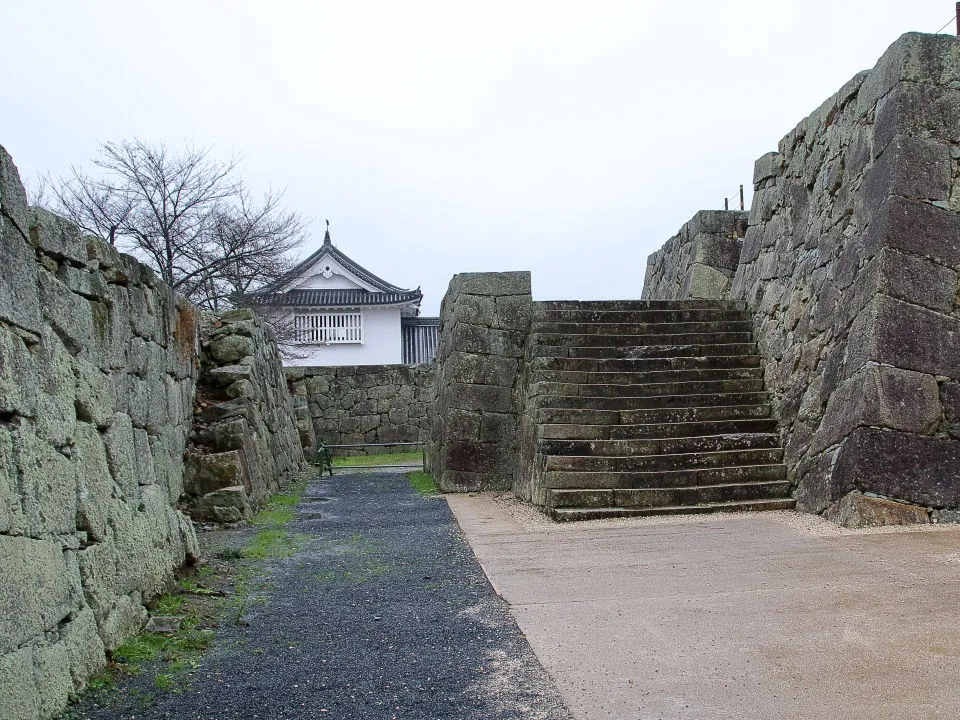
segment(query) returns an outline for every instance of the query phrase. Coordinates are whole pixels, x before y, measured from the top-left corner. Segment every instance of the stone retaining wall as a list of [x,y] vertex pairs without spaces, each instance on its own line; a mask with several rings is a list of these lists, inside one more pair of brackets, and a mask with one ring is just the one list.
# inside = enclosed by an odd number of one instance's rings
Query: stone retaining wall
[[444,491],[470,491],[490,489],[511,489],[518,469],[517,419],[520,415],[518,382],[531,322],[532,301],[529,271],[498,273],[466,273],[453,276],[442,304],[431,432],[427,461],[435,480]]
[[0,147],[0,455],[0,684],[0,718],[52,718],[88,676],[105,665],[107,652],[141,629],[146,619],[145,603],[168,586],[179,566],[196,559],[197,547],[192,524],[175,506],[183,490],[183,454],[191,424],[196,376],[197,312],[157,279],[153,272],[99,240],[82,237],[75,226],[43,210],[30,210],[12,158]]
[[304,467],[303,450],[275,342],[247,310],[204,319],[201,354],[198,310],[161,283],[150,269],[47,211],[28,208],[16,167],[0,146],[0,577],[0,718],[30,720],[58,716],[70,696],[107,663],[107,655],[146,624],[146,604],[169,587],[178,568],[198,560],[193,525],[180,506],[206,519],[238,520]]
[[295,418],[294,401],[287,388],[275,337],[250,310],[236,310],[218,314],[205,314],[201,320],[201,367],[189,450],[186,456],[185,509],[196,519],[231,522],[247,519],[274,493],[297,477],[305,468],[304,446],[309,450],[314,443],[311,427],[302,438]]
[[[786,461],[797,486],[798,508],[819,513],[854,489],[940,509],[960,506],[960,306],[957,293],[960,251],[960,41],[953,37],[910,33],[891,46],[872,70],[860,73],[780,142],[778,151],[763,156],[756,162],[754,202],[729,298],[746,300],[754,308],[758,345],[766,363],[766,378],[786,443]],[[654,286],[644,296],[655,300],[663,290]]]
[[678,234],[668,240],[661,249],[649,257],[643,289],[642,299],[676,300],[683,299],[721,299],[727,297],[739,261],[742,239],[747,227],[748,213],[736,211],[714,211],[705,210],[697,212],[681,229]]
[[[310,436],[328,445],[361,445],[369,443],[426,442],[430,431],[429,406],[434,394],[435,364],[422,365],[390,365],[311,367],[287,367],[285,371],[290,390],[297,402],[298,423],[308,446]],[[358,448],[347,450],[336,450],[333,454],[350,455],[390,451],[382,448]]]

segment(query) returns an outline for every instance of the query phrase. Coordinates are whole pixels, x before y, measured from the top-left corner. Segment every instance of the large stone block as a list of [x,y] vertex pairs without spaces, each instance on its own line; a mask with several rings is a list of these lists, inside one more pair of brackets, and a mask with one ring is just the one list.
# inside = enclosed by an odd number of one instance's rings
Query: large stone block
[[58,624],[79,608],[76,588],[80,579],[71,573],[65,562],[60,540],[41,540],[0,535],[0,574],[5,579],[0,585],[0,656],[12,651],[33,639],[42,637],[46,631],[56,629]]
[[229,486],[244,485],[244,465],[239,451],[228,451],[224,452],[203,455],[195,453],[188,454],[186,458],[184,483],[186,491],[193,495],[202,496]]
[[139,485],[142,478],[140,474],[133,426],[129,416],[123,413],[118,413],[113,416],[109,429],[102,435],[107,455],[108,465],[112,478],[122,490],[125,498],[132,500],[138,496]]
[[848,355],[846,366],[848,376],[871,361],[891,365],[932,375],[960,378],[960,320],[897,300],[885,295],[877,295],[858,316],[850,330]]
[[896,502],[882,498],[866,496],[858,492],[850,492],[824,511],[824,517],[844,527],[856,529],[865,527],[930,523],[929,516],[925,508],[900,502]]
[[87,241],[81,235],[79,228],[68,220],[53,213],[38,207],[30,207],[29,232],[31,240],[35,247],[44,254],[59,260],[65,260],[77,266],[85,266],[88,260]]
[[[23,423],[10,434],[12,455],[15,460],[18,481],[14,484],[21,503],[12,506],[14,514],[22,507],[25,532],[31,535],[69,534],[75,531],[78,505],[78,491],[74,470],[69,459],[37,434],[31,424]],[[70,447],[70,453],[74,452],[76,447]]]
[[74,375],[76,379],[75,406],[78,420],[92,423],[101,428],[105,428],[110,425],[117,408],[117,401],[114,385],[106,374],[101,372],[99,368],[91,363],[76,356],[72,361]]
[[77,355],[93,344],[95,337],[94,324],[90,301],[71,292],[69,288],[49,273],[41,272],[38,277],[39,282],[40,296],[44,317],[71,353]]
[[33,357],[21,337],[4,325],[0,325],[0,411],[31,417],[35,417],[38,407],[39,381],[39,370]]
[[50,645],[28,646],[0,657],[0,687],[3,691],[0,695],[0,717],[16,720],[33,720],[56,717],[67,703],[71,692],[75,689],[70,676],[70,658],[65,647],[61,642]]
[[871,256],[885,247],[896,249],[920,257],[930,257],[952,267],[960,266],[960,214],[919,201],[892,195],[881,203],[861,238],[865,258]]
[[457,274],[451,279],[445,299],[449,297],[451,302],[456,301],[461,294],[487,296],[520,295],[531,295],[531,275],[529,271],[504,272],[464,273]]
[[455,409],[491,412],[510,412],[512,407],[512,392],[510,388],[492,386],[451,383],[447,390],[449,407]]
[[877,104],[873,140],[877,153],[883,150],[895,136],[900,135],[923,138],[933,138],[953,144],[960,142],[960,88],[899,81]]
[[109,502],[112,496],[113,480],[110,474],[105,446],[95,427],[85,423],[77,423],[75,432],[76,442],[71,460],[76,479],[76,484],[79,500],[77,507],[77,524],[95,540],[103,540],[107,531]]
[[937,381],[932,376],[888,366],[873,365],[865,368],[839,385],[830,398],[818,430],[810,444],[811,451],[816,452],[838,443],[855,428],[861,426],[875,426],[922,434],[930,434],[939,422],[941,412]]
[[842,444],[834,472],[834,486],[843,492],[854,489],[881,494],[889,497],[938,508],[960,506],[960,441],[949,439],[928,437],[895,431],[872,428],[859,428]]
[[949,200],[953,170],[953,164],[949,147],[940,142],[898,135],[894,137],[867,172],[861,190],[861,195],[868,208],[875,210],[891,195],[917,200],[944,201]]

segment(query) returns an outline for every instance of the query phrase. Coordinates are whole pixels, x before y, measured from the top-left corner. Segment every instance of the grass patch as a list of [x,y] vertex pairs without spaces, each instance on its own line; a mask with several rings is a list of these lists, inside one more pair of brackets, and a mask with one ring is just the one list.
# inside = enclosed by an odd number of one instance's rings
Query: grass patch
[[303,534],[292,534],[281,528],[261,529],[243,551],[243,556],[248,559],[262,561],[270,559],[289,558],[301,549],[308,536]]
[[[179,579],[172,593],[162,595],[150,603],[152,616],[175,616],[183,618],[181,629],[177,633],[166,634],[146,632],[130,639],[112,653],[107,668],[88,679],[86,688],[93,693],[97,704],[115,702],[107,699],[118,690],[118,684],[124,676],[141,675],[156,691],[179,693],[184,689],[193,670],[199,667],[202,656],[216,638],[215,628],[230,620],[240,624],[252,606],[266,602],[270,585],[261,578],[264,560],[289,557],[302,547],[308,536],[289,532],[285,527],[294,519],[294,509],[307,486],[307,474],[284,493],[274,495],[252,522],[257,531],[245,546],[226,547],[210,554],[209,561]],[[152,704],[154,695],[133,687],[116,696],[128,699],[141,696],[146,704]],[[63,718],[74,717],[69,709]]]
[[251,524],[259,526],[276,527],[285,525],[293,520],[294,514],[293,508],[289,506],[277,506],[269,505],[255,515]]
[[422,452],[396,452],[359,456],[336,457],[331,460],[334,467],[361,467],[383,465],[413,465],[422,462]]
[[411,486],[422,495],[431,495],[441,492],[430,474],[423,471],[415,471],[405,474]]

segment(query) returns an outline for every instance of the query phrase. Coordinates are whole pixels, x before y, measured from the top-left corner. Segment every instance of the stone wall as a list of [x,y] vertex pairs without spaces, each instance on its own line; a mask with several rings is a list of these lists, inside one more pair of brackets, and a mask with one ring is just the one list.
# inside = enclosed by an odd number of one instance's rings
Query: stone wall
[[742,242],[747,225],[748,213],[736,211],[714,211],[705,210],[697,212],[660,250],[649,256],[641,299],[677,300],[682,299],[720,299],[728,296],[734,274],[737,270]]
[[851,491],[869,492],[938,509],[960,507],[960,308],[957,291],[960,255],[960,41],[950,36],[910,34],[893,44],[873,69],[857,75],[756,163],[754,202],[729,298],[747,300],[754,309],[758,343],[766,364],[766,378],[786,443],[786,461],[797,484],[798,508],[819,513]]
[[247,519],[271,495],[300,475],[305,467],[304,445],[309,449],[314,443],[311,427],[302,438],[295,418],[294,401],[287,388],[276,341],[271,331],[249,310],[236,310],[218,314],[205,314],[201,321],[201,368],[194,411],[195,419],[186,461],[184,506],[195,519],[231,522]]
[[444,491],[469,491],[489,489],[510,489],[514,483],[518,462],[517,419],[521,400],[518,385],[525,346],[531,323],[532,303],[530,272],[457,274],[451,281],[441,307],[439,342],[428,464],[435,480]]
[[[426,442],[430,432],[429,406],[434,394],[435,364],[423,365],[390,365],[311,367],[288,367],[285,371],[291,392],[297,402],[298,422],[306,438],[314,437],[327,445],[361,445],[369,443]],[[364,454],[368,452],[384,452],[383,448],[358,448],[334,451],[334,454]]]
[[148,613],[143,605],[167,587],[178,567],[195,559],[197,548],[192,524],[175,506],[183,490],[183,454],[191,424],[196,373],[197,313],[143,266],[97,239],[84,238],[73,225],[44,211],[28,209],[23,188],[10,156],[0,149],[0,531],[0,718],[48,718],[58,713],[87,677],[105,664],[107,652],[141,629]]

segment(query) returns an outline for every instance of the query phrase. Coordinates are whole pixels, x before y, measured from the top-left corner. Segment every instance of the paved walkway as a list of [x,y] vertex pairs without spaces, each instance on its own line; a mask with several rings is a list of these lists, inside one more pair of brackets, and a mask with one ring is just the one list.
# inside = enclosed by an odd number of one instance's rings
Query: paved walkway
[[493,586],[505,598],[537,656],[556,682],[576,720],[663,719],[955,720],[960,714],[960,528],[943,526],[922,530],[845,531],[808,516],[784,513],[594,522],[565,526],[551,525],[514,503],[486,494],[448,496],[448,501]]

